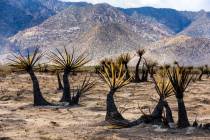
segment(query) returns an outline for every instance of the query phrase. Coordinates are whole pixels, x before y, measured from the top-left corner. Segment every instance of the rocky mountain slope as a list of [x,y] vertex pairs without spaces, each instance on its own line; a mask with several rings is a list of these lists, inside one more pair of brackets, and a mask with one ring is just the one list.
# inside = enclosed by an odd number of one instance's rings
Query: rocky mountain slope
[[[141,8],[136,8],[120,9],[124,12],[129,15],[138,14],[153,18],[154,19],[158,22],[164,25],[169,28],[169,29],[175,33],[177,33],[181,31],[189,25],[190,25],[192,21],[187,15],[188,14],[183,14],[182,12],[172,9],[161,9],[150,7],[143,7]],[[195,12],[194,14],[191,16],[195,16]]]
[[154,43],[147,48],[147,53],[145,54],[148,59],[153,59],[151,60],[156,61],[160,64],[170,64],[176,61],[183,65],[191,65],[198,66],[208,64],[210,64],[210,40],[205,38],[195,38],[187,36],[181,35],[182,36],[178,36],[162,40],[155,43]]
[[39,2],[44,6],[49,9],[57,13],[71,6],[79,7],[88,6],[86,5],[91,5],[91,4],[84,2],[64,2],[57,0],[36,0]]
[[0,35],[6,37],[11,36],[15,34],[19,31],[39,24],[45,20],[49,17],[55,14],[53,11],[48,9],[42,5],[42,4],[35,0],[1,0],[0,3]]
[[0,0],[0,46],[1,56],[10,52],[14,52],[18,49],[22,49],[39,47],[45,50],[51,50],[55,48],[66,46],[70,49],[74,48],[79,50],[79,52],[85,52],[93,59],[92,63],[105,57],[115,56],[123,52],[131,52],[136,50],[139,48],[144,47],[149,50],[146,55],[151,58],[162,59],[160,63],[170,62],[174,61],[174,56],[178,62],[182,60],[183,64],[191,64],[208,63],[206,59],[209,59],[208,44],[210,37],[210,13],[205,11],[194,12],[186,11],[179,11],[172,9],[161,9],[149,7],[121,9],[113,7],[107,4],[100,4],[94,5],[83,2],[73,3],[75,2],[62,2],[58,0]]
[[70,6],[74,6],[79,7],[89,5],[89,4],[82,2],[74,3],[66,2],[62,2],[58,0],[1,0],[0,3],[0,35],[6,37],[11,36],[17,33],[17,32],[40,24],[48,18],[65,9]]
[[39,46],[45,49],[65,46],[73,46],[81,50],[88,51],[90,56],[94,58],[103,56],[109,54],[120,53],[126,51],[133,50],[148,44],[148,43],[156,41],[162,38],[167,37],[171,35],[165,28],[158,23],[146,22],[148,20],[135,20],[117,9],[107,4],[99,4],[95,5],[90,5],[83,7],[70,7],[64,10],[56,15],[51,17],[38,26],[25,30],[21,32],[10,38],[11,42],[15,43],[23,49],[29,47],[34,47]]
[[183,34],[191,36],[196,37],[210,38],[210,13],[202,12],[204,13],[201,13],[199,17],[193,22],[192,22],[190,26],[189,26],[179,34]]

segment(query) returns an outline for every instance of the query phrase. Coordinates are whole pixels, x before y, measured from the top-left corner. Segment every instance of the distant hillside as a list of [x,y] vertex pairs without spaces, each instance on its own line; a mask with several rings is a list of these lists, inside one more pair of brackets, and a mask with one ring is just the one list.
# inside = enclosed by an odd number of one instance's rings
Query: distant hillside
[[192,25],[190,25],[179,34],[181,34],[190,35],[188,36],[197,37],[210,38],[210,13],[202,12],[204,13],[200,13],[198,18],[193,22],[190,24]]
[[177,33],[181,31],[189,25],[190,25],[192,21],[184,14],[182,12],[174,10],[175,9],[161,9],[149,7],[144,7],[140,8],[136,8],[122,9],[120,9],[124,12],[129,15],[134,15],[132,14],[137,13],[145,16],[154,18],[157,21],[162,24],[163,24],[173,31],[175,33]]
[[85,6],[90,5],[92,5],[85,2],[64,2],[57,0],[36,0],[38,1],[44,6],[53,11],[57,13],[69,7],[70,6],[82,7]]
[[52,48],[61,47],[65,45],[72,46],[86,50],[93,53],[89,55],[93,57],[100,56],[108,55],[106,54],[132,50],[143,46],[150,43],[171,35],[165,28],[158,23],[147,20],[135,20],[117,9],[107,4],[98,4],[96,5],[90,5],[83,7],[70,7],[64,10],[56,15],[51,17],[38,26],[20,32],[14,36],[10,38],[11,41],[16,43],[23,49],[29,47],[33,47],[40,46],[43,48]]
[[6,37],[7,37],[11,36],[15,34],[19,31],[41,24],[44,21],[50,17],[63,10],[70,6],[74,6],[79,7],[89,5],[89,4],[82,2],[77,3],[63,2],[56,0],[0,0],[0,35]]
[[19,31],[24,29],[27,28],[37,25],[41,23],[49,17],[55,14],[52,10],[50,10],[45,7],[40,3],[35,0],[1,0],[0,3],[0,35],[3,36],[7,37],[15,34]]
[[178,36],[159,41],[149,46],[147,50],[146,57],[150,59],[154,60],[161,64],[166,64],[170,63],[170,64],[176,61],[183,65],[193,65],[197,66],[201,65],[210,64],[210,41],[209,39],[201,38],[194,38],[186,36]]
[[208,61],[210,57],[209,51],[210,27],[210,13],[205,11],[194,12],[188,11],[179,11],[172,9],[168,9],[147,7],[123,9],[114,7],[107,4],[98,4],[94,5],[83,2],[64,2],[57,0],[0,0],[0,58],[2,62],[10,52],[16,52],[17,49],[23,50],[29,48],[39,47],[44,50],[52,50],[56,48],[65,46],[69,49],[75,48],[80,52],[86,52],[93,59],[92,64],[103,58],[117,55],[124,52],[133,52],[140,48],[148,49],[146,54],[148,58],[159,60],[160,63],[170,63],[176,59],[184,64],[200,64],[209,63]]

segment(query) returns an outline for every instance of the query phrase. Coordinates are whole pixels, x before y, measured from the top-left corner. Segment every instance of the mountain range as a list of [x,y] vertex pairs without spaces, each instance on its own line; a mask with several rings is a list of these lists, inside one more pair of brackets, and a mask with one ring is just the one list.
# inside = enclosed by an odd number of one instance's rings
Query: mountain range
[[129,8],[125,9],[112,6],[104,3],[95,5],[83,2],[63,2],[56,0],[0,0],[0,57],[3,62],[6,54],[19,50],[23,50],[27,48],[32,48],[39,47],[44,50],[53,50],[53,49],[65,46],[70,49],[73,48],[81,52],[86,52],[93,61],[89,64],[94,64],[105,57],[114,56],[124,52],[133,52],[140,48],[145,48],[147,51],[146,55],[147,57],[155,60],[157,56],[165,56],[160,60],[168,60],[160,63],[171,63],[176,59],[186,65],[210,64],[208,60],[210,57],[209,49],[210,51],[209,39],[210,41],[210,13],[202,10],[197,12],[185,11],[179,11],[172,9],[147,7],[133,8]]

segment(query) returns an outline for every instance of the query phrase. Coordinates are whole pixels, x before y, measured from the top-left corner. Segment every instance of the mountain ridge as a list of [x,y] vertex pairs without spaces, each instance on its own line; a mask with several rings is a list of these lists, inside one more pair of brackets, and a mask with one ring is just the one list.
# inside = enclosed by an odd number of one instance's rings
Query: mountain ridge
[[[15,7],[7,17],[0,19],[0,38],[2,41],[0,42],[1,54],[12,52],[16,52],[17,49],[23,50],[29,48],[39,47],[44,50],[51,50],[58,47],[66,46],[69,48],[76,48],[80,51],[87,52],[93,60],[92,64],[95,64],[95,60],[99,60],[105,57],[117,55],[124,52],[132,52],[140,48],[150,48],[147,54],[157,56],[164,52],[171,61],[171,56],[176,56],[186,60],[186,62],[192,63],[183,53],[183,57],[178,55],[177,48],[181,49],[191,52],[191,49],[196,49],[199,53],[199,45],[202,46],[202,38],[206,41],[210,39],[210,13],[205,11],[194,12],[186,11],[178,11],[174,9],[148,7],[132,8],[123,9],[123,8],[114,7],[108,4],[95,4],[95,5],[83,2],[63,2],[56,0],[22,0],[18,1],[12,0],[2,0],[0,3],[0,11],[8,11],[7,6]],[[165,51],[168,48],[171,51],[169,56]],[[17,16],[22,17],[17,22]],[[155,49],[152,46],[160,46]],[[188,58],[193,58],[187,54]],[[196,43],[197,48],[193,47]],[[170,43],[172,42],[176,42],[172,45]],[[34,2],[33,6],[29,5]],[[17,15],[13,14],[17,11]],[[4,14],[0,14],[1,18]],[[198,61],[204,62],[201,59]],[[183,41],[184,38],[188,40]],[[178,45],[183,46],[179,48]],[[207,59],[209,57],[205,55]]]

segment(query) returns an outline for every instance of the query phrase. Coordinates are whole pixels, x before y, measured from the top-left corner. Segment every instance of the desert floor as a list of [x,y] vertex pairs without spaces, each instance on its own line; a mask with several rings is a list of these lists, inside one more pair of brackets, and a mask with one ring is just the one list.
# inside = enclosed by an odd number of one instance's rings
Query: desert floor
[[[105,114],[105,101],[108,88],[95,74],[91,74],[92,80],[98,81],[96,85],[90,92],[83,96],[79,106],[69,107],[34,107],[32,104],[33,100],[32,95],[32,86],[30,78],[27,74],[13,74],[0,78],[0,140],[63,140],[86,139],[99,140],[106,139],[114,140],[123,139],[147,139],[145,140],[154,139],[196,139],[210,139],[210,132],[191,128],[176,130],[161,129],[156,126],[147,125],[143,124],[132,128],[115,129],[104,122]],[[145,107],[149,106],[152,110],[157,103],[152,99],[157,99],[156,93],[154,89],[154,85],[150,82],[137,84],[131,84],[121,89],[116,95],[116,101],[120,111],[125,111],[123,114],[126,119],[134,120],[141,116],[141,112],[138,106]],[[203,80],[191,84],[186,93],[185,100],[191,124],[197,116],[199,123],[210,123],[210,79],[205,79],[205,76]],[[45,74],[37,74],[41,87],[42,92],[46,99],[52,102],[58,102],[61,96],[61,91],[57,91],[57,80],[55,75]],[[86,74],[78,74],[70,78],[72,82],[78,81],[72,85],[75,89],[84,78]],[[177,109],[175,97],[172,97],[168,100],[172,108],[175,120],[177,120],[176,113]],[[145,112],[149,112],[146,109]]]

